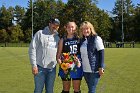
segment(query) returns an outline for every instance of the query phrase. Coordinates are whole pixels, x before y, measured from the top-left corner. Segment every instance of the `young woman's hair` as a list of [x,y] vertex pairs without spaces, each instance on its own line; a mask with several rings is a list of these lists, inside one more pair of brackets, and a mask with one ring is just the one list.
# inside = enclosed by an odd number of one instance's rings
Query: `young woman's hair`
[[[78,28],[75,22],[74,21],[70,21],[66,24],[65,28],[65,30],[70,23],[74,23],[75,25],[75,29],[76,27],[74,35],[77,37],[78,37],[77,30]],[[67,36],[67,33],[66,34]]]
[[77,26],[75,22],[74,21],[70,21],[66,24],[66,28],[70,23],[74,23],[76,27],[75,31],[77,31]]
[[96,33],[94,28],[92,24],[90,22],[86,21],[82,22],[82,24],[80,26],[80,36],[83,37],[82,32],[83,27],[88,26],[86,27],[90,28],[91,32],[91,35],[97,35],[97,33]]

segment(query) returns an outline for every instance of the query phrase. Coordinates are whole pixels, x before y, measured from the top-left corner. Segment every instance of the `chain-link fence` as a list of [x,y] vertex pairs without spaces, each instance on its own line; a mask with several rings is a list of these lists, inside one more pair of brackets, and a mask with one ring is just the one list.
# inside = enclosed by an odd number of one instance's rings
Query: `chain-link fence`
[[[105,49],[106,48],[140,48],[140,42],[104,42]],[[6,42],[4,43],[0,43],[0,47],[29,47],[29,43],[25,43],[21,42],[17,43],[10,43]]]
[[105,49],[106,48],[140,48],[140,43],[139,42],[135,42],[134,41],[130,42],[104,42]]

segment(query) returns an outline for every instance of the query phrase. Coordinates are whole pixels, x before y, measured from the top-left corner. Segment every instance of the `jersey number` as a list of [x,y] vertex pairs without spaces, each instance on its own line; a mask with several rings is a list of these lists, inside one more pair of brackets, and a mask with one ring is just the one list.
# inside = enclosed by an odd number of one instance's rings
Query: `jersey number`
[[76,54],[77,52],[77,45],[71,45],[70,48],[70,54]]

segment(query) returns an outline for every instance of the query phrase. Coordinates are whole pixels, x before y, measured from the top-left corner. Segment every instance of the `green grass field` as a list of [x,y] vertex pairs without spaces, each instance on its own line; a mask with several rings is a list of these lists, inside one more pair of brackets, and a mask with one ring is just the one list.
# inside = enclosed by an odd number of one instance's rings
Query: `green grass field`
[[[105,73],[103,77],[102,76],[97,87],[97,93],[140,93],[140,48],[106,48],[105,51]],[[4,48],[6,47],[0,47],[0,93],[33,93],[34,85],[33,76],[31,72],[31,67],[29,62],[28,53],[28,48],[26,47],[20,47],[22,48],[14,47],[10,47]],[[62,89],[62,83],[60,77],[59,78],[56,74],[56,79],[55,84],[54,93],[62,93],[60,92]],[[86,84],[83,77],[81,87],[82,93],[88,93]],[[71,92],[69,93],[73,93],[71,87]]]

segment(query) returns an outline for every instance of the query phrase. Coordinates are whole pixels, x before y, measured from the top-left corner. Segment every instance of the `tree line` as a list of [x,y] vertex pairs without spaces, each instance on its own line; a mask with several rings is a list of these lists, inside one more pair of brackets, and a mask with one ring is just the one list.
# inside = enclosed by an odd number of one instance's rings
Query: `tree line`
[[[98,1],[99,0],[68,0],[66,4],[61,0],[35,0],[33,3],[32,0],[28,0],[28,7],[26,8],[17,5],[14,7],[11,6],[7,8],[3,5],[0,9],[0,42],[18,42],[22,41],[27,43],[31,41],[32,37],[32,31],[34,35],[38,30],[42,29],[46,26],[48,25],[49,19],[54,17],[60,19],[61,23],[59,31],[60,35],[64,35],[66,31],[65,31],[64,27],[68,21],[75,21],[79,27],[81,23],[86,20],[91,22],[94,26],[97,33],[102,37],[104,41],[113,42],[118,41],[122,41],[122,37],[123,37],[125,42],[134,41],[139,42],[140,40],[140,4],[134,5],[132,1],[133,0],[123,0],[123,4],[121,0],[116,0],[114,8],[110,11],[101,10],[101,9],[97,7]],[[125,34],[122,34],[122,15],[123,17],[123,33]]]

